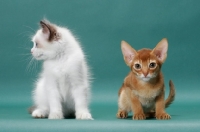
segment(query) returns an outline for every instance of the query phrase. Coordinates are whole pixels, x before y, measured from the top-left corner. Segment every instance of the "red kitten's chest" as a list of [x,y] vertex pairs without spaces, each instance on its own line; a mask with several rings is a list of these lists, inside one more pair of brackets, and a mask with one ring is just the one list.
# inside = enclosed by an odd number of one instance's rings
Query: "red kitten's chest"
[[147,99],[151,100],[156,98],[155,97],[159,95],[161,90],[161,88],[155,88],[153,89],[145,87],[147,88],[144,87],[142,87],[136,90],[134,88],[132,91],[134,92],[132,93],[141,98]]
[[140,102],[143,107],[144,112],[148,112],[149,111],[155,107],[155,101],[156,97],[160,94],[161,90],[161,88],[156,88],[152,89],[143,87],[144,88],[142,88],[138,90],[132,90],[132,94],[133,94],[138,97],[138,98]]

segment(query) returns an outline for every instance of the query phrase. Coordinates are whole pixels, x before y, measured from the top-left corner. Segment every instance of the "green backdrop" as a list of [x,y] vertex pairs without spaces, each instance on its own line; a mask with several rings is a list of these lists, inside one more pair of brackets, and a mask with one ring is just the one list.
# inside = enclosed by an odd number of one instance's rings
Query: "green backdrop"
[[[0,131],[78,131],[162,131],[199,131],[200,127],[200,83],[199,79],[200,69],[200,62],[199,58],[200,48],[200,0],[98,0],[0,0]],[[30,49],[32,45],[30,38],[39,27],[38,23],[42,18],[46,18],[53,22],[63,26],[68,26],[79,39],[85,52],[93,74],[92,97],[90,108],[95,121],[80,121],[73,119],[56,120],[38,119],[33,119],[27,112],[27,108],[32,105],[31,93],[33,89],[33,85],[40,70],[41,62],[34,62],[29,68],[30,56]],[[176,88],[176,97],[175,101],[167,111],[172,116],[172,120],[162,121],[153,119],[141,121],[135,121],[130,118],[122,120],[116,118],[117,106],[117,94],[125,76],[129,71],[123,60],[120,45],[121,40],[125,40],[131,44],[135,49],[148,48],[153,48],[164,37],[168,38],[169,44],[168,58],[162,68],[164,74],[166,85],[166,95],[168,95],[168,80],[172,79]]]

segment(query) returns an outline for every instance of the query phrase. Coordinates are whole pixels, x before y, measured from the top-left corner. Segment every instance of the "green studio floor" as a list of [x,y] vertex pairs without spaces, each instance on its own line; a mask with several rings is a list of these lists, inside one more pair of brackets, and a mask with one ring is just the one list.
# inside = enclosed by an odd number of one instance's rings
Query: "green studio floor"
[[[167,131],[172,132],[196,132],[200,131],[200,83],[199,79],[200,71],[200,61],[199,57],[200,49],[200,0],[0,0],[0,131],[3,132],[23,132],[39,131],[43,132],[74,131],[89,131],[93,132],[102,131],[130,131],[163,132]],[[31,37],[39,27],[39,21],[45,17],[52,22],[62,26],[68,27],[76,36],[80,42],[87,57],[88,63],[91,68],[93,81],[92,88],[92,95],[90,107],[94,120],[91,121],[70,119],[57,120],[39,119],[33,119],[28,113],[26,109],[32,105],[31,93],[34,83],[40,70],[40,63],[30,63],[31,58],[30,51],[32,47]],[[166,97],[168,94],[169,88],[167,84],[171,78],[176,86],[176,98],[173,104],[167,110],[173,119],[164,121],[152,119],[139,121],[131,120],[131,116],[127,119],[116,119],[118,92],[124,78],[127,74],[129,70],[123,59],[120,46],[120,42],[124,40],[131,44],[136,50],[143,48],[153,48],[163,38],[167,38],[169,43],[167,59],[162,68],[166,86]]]
[[[66,119],[58,120],[38,119],[34,119],[27,113],[27,109],[31,104],[31,98],[29,97],[31,93],[31,89],[29,84],[24,84],[19,82],[15,82],[15,84],[8,84],[4,85],[4,91],[1,91],[0,95],[1,99],[0,106],[0,131],[4,132],[9,131],[21,132],[24,131],[73,131],[150,131],[154,132],[167,131],[193,131],[195,132],[200,130],[200,116],[199,112],[200,106],[198,94],[200,91],[196,92],[192,91],[189,96],[186,91],[177,91],[175,102],[166,111],[171,114],[172,118],[171,120],[159,120],[151,119],[139,121],[133,120],[131,118],[131,113],[129,119],[117,119],[115,116],[117,109],[117,101],[118,81],[116,84],[113,80],[113,84],[106,82],[102,84],[93,84],[93,95],[91,105],[91,111],[95,120],[90,121],[84,120]],[[180,83],[176,83],[176,88],[181,86],[184,90],[184,86]],[[13,93],[7,91],[11,88],[12,90],[13,88],[18,89]],[[195,87],[195,85],[192,86]],[[168,90],[165,91],[168,92]]]

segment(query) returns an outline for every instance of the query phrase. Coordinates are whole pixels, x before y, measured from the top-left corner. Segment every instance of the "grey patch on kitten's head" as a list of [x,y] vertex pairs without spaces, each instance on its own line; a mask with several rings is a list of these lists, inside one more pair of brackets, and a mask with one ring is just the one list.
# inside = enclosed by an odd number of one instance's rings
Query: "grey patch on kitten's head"
[[54,24],[52,24],[47,20],[45,19],[40,21],[40,26],[42,27],[42,31],[43,33],[48,35],[48,41],[50,42],[54,40],[58,40],[60,37],[60,36],[56,29]]

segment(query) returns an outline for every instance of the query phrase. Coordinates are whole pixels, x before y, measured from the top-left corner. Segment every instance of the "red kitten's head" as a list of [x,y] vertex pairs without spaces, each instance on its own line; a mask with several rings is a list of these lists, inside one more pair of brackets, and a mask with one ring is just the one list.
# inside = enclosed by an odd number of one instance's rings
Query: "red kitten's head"
[[131,69],[134,74],[140,79],[144,81],[148,81],[151,79],[156,77],[160,71],[161,67],[165,60],[167,56],[168,45],[167,38],[166,40],[165,38],[161,40],[153,50],[147,49],[142,49],[137,51],[128,44],[127,42],[123,41],[121,43],[121,47],[125,62]]

